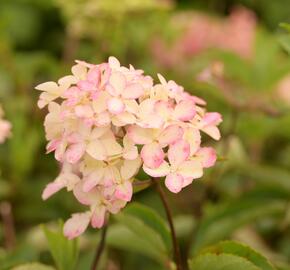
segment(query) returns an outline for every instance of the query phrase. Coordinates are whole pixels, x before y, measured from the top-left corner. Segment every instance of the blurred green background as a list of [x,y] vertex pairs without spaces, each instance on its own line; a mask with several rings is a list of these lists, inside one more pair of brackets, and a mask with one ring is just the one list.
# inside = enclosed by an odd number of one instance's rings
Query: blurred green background
[[[64,190],[46,202],[41,201],[41,192],[45,185],[57,176],[59,168],[52,155],[45,155],[45,139],[42,125],[46,112],[38,109],[36,105],[39,93],[33,89],[41,81],[55,80],[69,72],[75,58],[97,63],[107,60],[108,56],[114,55],[124,64],[132,64],[153,76],[158,72],[182,85],[190,92],[207,100],[209,110],[221,112],[225,121],[221,126],[223,136],[221,141],[214,144],[218,151],[221,160],[205,176],[177,195],[168,194],[173,211],[183,256],[194,254],[202,248],[223,239],[235,239],[248,244],[270,259],[280,269],[290,269],[290,116],[289,112],[290,104],[290,39],[286,31],[279,27],[279,22],[290,23],[290,0],[282,0],[110,0],[0,0],[0,100],[6,112],[6,118],[13,124],[13,135],[5,144],[0,146],[0,199],[1,203],[0,242],[0,270],[9,269],[26,262],[37,261],[53,265],[52,257],[48,251],[48,246],[39,224],[50,223],[54,225],[58,219],[66,219],[81,207]],[[153,269],[165,269],[148,252],[129,245],[118,238],[118,224],[113,222],[103,263],[103,269]],[[99,233],[91,230],[79,239],[81,250],[76,270],[89,269]],[[152,207],[165,217],[160,201],[152,188],[136,193],[135,200]]]

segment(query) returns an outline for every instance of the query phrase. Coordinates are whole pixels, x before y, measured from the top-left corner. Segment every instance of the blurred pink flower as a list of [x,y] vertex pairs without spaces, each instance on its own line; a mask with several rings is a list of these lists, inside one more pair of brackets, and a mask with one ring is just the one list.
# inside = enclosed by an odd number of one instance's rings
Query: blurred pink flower
[[0,143],[4,143],[4,142],[11,134],[11,125],[8,121],[3,119],[4,115],[4,112],[0,104]]
[[280,99],[282,99],[286,104],[290,105],[290,75],[288,75],[282,79],[278,84],[277,89],[277,93]]
[[194,56],[199,54],[210,48],[218,48],[224,50],[233,52],[244,58],[250,58],[253,53],[256,28],[256,17],[253,12],[243,7],[235,7],[226,19],[220,19],[199,13],[195,13],[187,16],[187,20],[181,24],[186,24],[183,34],[169,47],[161,38],[157,37],[152,41],[151,48],[153,56],[161,65],[171,67],[177,64],[181,64],[189,56]]

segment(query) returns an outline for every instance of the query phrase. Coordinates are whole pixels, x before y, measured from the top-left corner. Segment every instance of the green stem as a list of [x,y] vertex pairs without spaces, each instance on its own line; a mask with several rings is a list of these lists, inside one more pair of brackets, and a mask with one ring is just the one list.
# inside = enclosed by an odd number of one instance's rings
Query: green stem
[[166,213],[167,218],[169,225],[171,233],[172,242],[174,255],[176,264],[176,270],[183,270],[181,256],[179,247],[173,222],[172,214],[164,192],[160,184],[160,179],[158,178],[151,178],[154,183],[155,183],[156,187]]

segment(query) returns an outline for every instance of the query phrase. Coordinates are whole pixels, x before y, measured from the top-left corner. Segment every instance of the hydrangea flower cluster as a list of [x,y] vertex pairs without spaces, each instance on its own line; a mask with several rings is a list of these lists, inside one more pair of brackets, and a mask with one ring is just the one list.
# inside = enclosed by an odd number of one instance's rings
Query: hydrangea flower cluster
[[171,191],[176,193],[191,183],[193,179],[200,178],[203,174],[203,169],[214,165],[216,158],[214,149],[207,147],[201,147],[201,130],[217,140],[221,137],[217,125],[222,121],[220,113],[205,111],[205,101],[189,94],[180,86],[173,81],[167,81],[159,74],[159,83],[155,84],[150,76],[145,76],[142,70],[121,66],[116,58],[110,57],[107,63],[96,65],[80,61],[72,67],[72,75],[65,76],[56,82],[48,82],[38,85],[36,89],[42,91],[38,104],[41,109],[48,105],[48,113],[45,119],[46,138],[49,142],[47,146],[47,152],[54,152],[56,158],[62,165],[62,169],[58,177],[51,183],[47,185],[42,195],[44,200],[63,188],[73,192],[74,196],[81,204],[89,206],[89,210],[83,213],[73,214],[71,218],[65,223],[64,232],[68,238],[73,238],[81,234],[91,222],[92,227],[99,228],[104,225],[106,213],[117,213],[131,200],[133,192],[133,184],[134,178],[141,168],[151,177],[165,177],[165,185]]
[[11,125],[8,121],[3,119],[4,115],[4,112],[1,105],[0,106],[0,144],[4,143],[4,142],[11,134]]

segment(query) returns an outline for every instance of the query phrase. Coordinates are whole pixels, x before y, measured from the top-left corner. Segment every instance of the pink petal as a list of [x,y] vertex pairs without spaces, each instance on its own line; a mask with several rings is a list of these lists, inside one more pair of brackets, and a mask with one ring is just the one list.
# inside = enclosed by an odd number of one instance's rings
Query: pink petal
[[193,101],[189,99],[187,100],[183,100],[176,105],[175,109],[174,114],[176,118],[177,119],[181,121],[187,121],[192,120],[196,113],[195,105],[194,101]]
[[79,81],[77,84],[77,87],[81,90],[86,91],[90,91],[95,89],[95,85],[94,83],[87,80],[81,80],[83,81]]
[[141,84],[137,83],[133,83],[126,86],[126,87],[122,93],[122,97],[126,99],[136,99],[143,95],[144,90]]
[[85,231],[89,224],[90,220],[90,212],[84,212],[86,213],[81,213],[73,214],[71,218],[65,222],[63,230],[64,230],[64,234],[68,239],[72,239],[80,235]]
[[166,146],[173,143],[182,138],[184,132],[182,128],[180,126],[176,125],[171,125],[167,127],[166,127],[159,136],[158,141],[159,139],[159,143],[163,146]]
[[101,228],[104,224],[105,222],[105,218],[106,210],[104,206],[98,206],[93,212],[91,222],[92,227],[95,228]]
[[81,143],[77,143],[79,144],[73,144],[70,146],[68,148],[65,153],[66,159],[68,163],[74,164],[78,162],[85,152],[85,144]]
[[180,192],[183,186],[183,177],[181,175],[174,173],[168,174],[165,180],[165,184],[166,186],[171,192],[176,193]]
[[95,170],[97,171],[90,174],[83,179],[84,180],[83,189],[84,192],[88,192],[94,188],[102,179],[104,174],[104,170],[105,169],[101,168],[97,170]]
[[46,149],[47,150],[46,153],[49,153],[56,150],[56,149],[59,145],[61,142],[61,140],[57,139],[51,141],[47,144]]
[[164,161],[158,168],[153,169],[149,168],[144,164],[143,165],[143,169],[146,173],[147,174],[153,177],[161,177],[165,176],[170,173],[170,168],[168,163]]
[[64,183],[58,182],[52,182],[47,185],[43,191],[42,195],[42,199],[45,200],[47,199],[60,190],[65,187]]
[[154,142],[149,144],[144,145],[141,151],[141,157],[147,167],[152,168],[152,169],[157,168],[163,163],[164,159],[164,153],[161,147],[158,143]]
[[206,113],[203,118],[202,121],[204,124],[205,125],[217,125],[221,123],[222,122],[222,118],[221,114],[220,114],[216,112],[208,112],[210,113]]
[[178,141],[171,145],[170,146],[168,152],[168,157],[170,164],[174,166],[178,166],[188,158],[190,154],[190,145],[187,141],[183,140],[178,140]]
[[126,202],[131,201],[132,196],[133,194],[133,190],[132,183],[129,181],[125,181],[125,182],[121,184],[116,187],[115,196],[118,199],[126,201]]
[[79,105],[75,107],[75,112],[76,116],[82,118],[86,118],[93,117],[94,113],[94,112],[91,106],[87,105]]
[[100,81],[100,72],[99,67],[94,67],[92,68],[88,71],[87,78],[89,81],[95,83],[93,84],[98,84]]
[[128,127],[127,132],[128,136],[134,143],[139,144],[147,144],[151,142],[152,142],[152,130],[150,129],[142,128],[138,126],[132,125]]
[[122,100],[118,98],[112,98],[107,101],[108,110],[113,114],[119,114],[123,112],[125,108],[125,106]]
[[92,205],[100,202],[100,196],[97,189],[92,189],[92,190],[88,192],[84,192],[83,190],[83,186],[81,182],[79,182],[73,189],[73,193],[75,197],[81,204],[86,205]]
[[202,147],[196,152],[196,156],[200,158],[202,163],[202,165],[205,169],[206,168],[212,167],[215,163],[217,158],[215,150],[211,147]]

